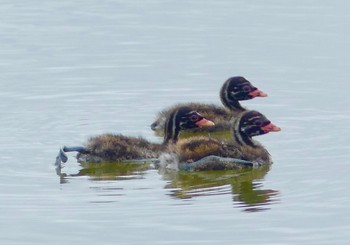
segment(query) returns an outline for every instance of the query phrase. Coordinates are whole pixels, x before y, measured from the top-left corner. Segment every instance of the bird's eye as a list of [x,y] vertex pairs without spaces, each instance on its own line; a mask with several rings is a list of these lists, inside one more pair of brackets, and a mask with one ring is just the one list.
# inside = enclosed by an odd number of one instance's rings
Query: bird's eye
[[199,120],[199,116],[197,115],[193,115],[190,117],[191,121],[198,121]]
[[255,123],[256,126],[262,126],[262,124],[263,124],[261,120],[256,120]]
[[243,86],[242,90],[245,92],[250,92],[251,91],[251,87],[247,85]]

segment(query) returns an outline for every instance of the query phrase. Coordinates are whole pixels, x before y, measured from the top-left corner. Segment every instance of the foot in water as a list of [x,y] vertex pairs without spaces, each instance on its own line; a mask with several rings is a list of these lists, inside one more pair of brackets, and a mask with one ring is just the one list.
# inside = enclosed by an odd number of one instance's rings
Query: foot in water
[[85,147],[79,146],[70,146],[72,147],[66,146],[62,146],[64,147],[60,148],[58,155],[56,157],[55,166],[61,166],[61,164],[66,162],[68,161],[68,157],[65,152],[73,152],[75,151],[81,153],[88,153],[87,149]]

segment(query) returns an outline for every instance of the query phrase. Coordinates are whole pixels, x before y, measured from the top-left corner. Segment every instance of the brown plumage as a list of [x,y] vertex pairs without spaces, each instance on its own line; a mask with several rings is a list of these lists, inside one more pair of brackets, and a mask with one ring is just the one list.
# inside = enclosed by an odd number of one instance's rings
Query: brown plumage
[[[179,107],[186,106],[196,111],[205,117],[211,120],[215,123],[214,127],[207,128],[203,131],[206,131],[229,130],[231,125],[229,121],[231,118],[236,116],[243,111],[247,110],[240,105],[239,101],[252,99],[256,97],[265,97],[268,95],[255,87],[247,80],[243,77],[237,76],[228,79],[223,85],[220,91],[220,98],[224,107],[212,104],[194,103],[183,103],[172,106],[158,113],[155,121],[151,125],[152,130],[159,132],[163,130],[166,119],[171,113]],[[202,131],[204,129],[196,128],[191,129],[191,131],[195,132]]]
[[213,123],[191,109],[186,107],[182,107],[172,112],[167,121],[166,124],[163,144],[158,144],[152,143],[141,137],[132,137],[119,134],[105,134],[90,138],[84,147],[63,147],[60,151],[58,158],[56,162],[62,161],[64,162],[68,160],[64,152],[77,151],[79,152],[77,158],[79,162],[121,162],[127,160],[135,160],[155,158],[159,156],[160,152],[166,149],[166,146],[170,143],[175,143],[178,139],[181,130],[197,127],[209,127],[213,125]]
[[[216,156],[224,158],[233,158],[250,161],[257,162],[262,164],[267,163],[271,163],[270,153],[258,142],[252,139],[253,136],[261,135],[271,132],[276,132],[281,129],[274,125],[263,115],[256,111],[247,111],[241,113],[232,124],[232,132],[233,136],[231,140],[224,140],[205,137],[195,137],[179,140],[176,145],[170,147],[171,151],[177,155],[179,162],[184,164],[198,161],[208,156]],[[225,162],[214,161],[204,164],[198,165],[196,170],[210,170],[227,169],[229,165],[226,165]]]
[[113,162],[115,161],[120,162],[128,160],[156,158],[158,156],[158,152],[163,149],[162,145],[158,144],[152,143],[141,137],[134,137],[126,136],[119,134],[104,134],[95,137],[91,137],[88,141],[86,145],[87,153],[79,153],[77,157],[80,162]]

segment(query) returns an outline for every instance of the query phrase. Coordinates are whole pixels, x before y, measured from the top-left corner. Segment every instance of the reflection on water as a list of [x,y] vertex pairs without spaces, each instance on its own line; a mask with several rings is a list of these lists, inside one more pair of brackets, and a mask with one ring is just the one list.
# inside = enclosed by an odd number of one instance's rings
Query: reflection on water
[[231,194],[234,207],[243,207],[244,211],[251,212],[267,210],[269,205],[278,201],[279,192],[277,190],[263,189],[262,185],[259,181],[263,179],[270,169],[269,165],[254,169],[245,169],[225,171],[190,172],[192,173],[178,171],[166,170],[159,171],[169,183],[164,187],[171,190],[170,196],[181,199],[188,199],[203,196],[220,195]]
[[[4,0],[1,5],[0,39],[1,91],[1,156],[2,168],[0,180],[1,206],[1,243],[9,244],[200,244],[346,244],[349,239],[349,185],[350,153],[348,139],[350,112],[348,90],[350,61],[348,54],[350,39],[350,1],[228,1],[159,1],[97,1],[34,1]],[[221,104],[218,94],[224,79],[234,75],[243,75],[270,94],[268,99],[243,102],[247,108],[260,111],[284,128],[284,133],[264,136],[258,139],[270,152],[275,162],[272,170],[260,169],[238,172],[193,173],[171,172],[158,174],[158,170],[145,170],[140,166],[95,165],[82,167],[73,162],[59,171],[60,179],[53,172],[51,163],[59,147],[64,144],[81,144],[87,137],[109,132],[144,137],[159,144],[163,140],[155,137],[149,126],[158,111],[176,103],[195,102]],[[272,208],[259,213],[245,213],[256,208]],[[100,202],[117,201],[112,204],[102,205],[93,202]],[[208,210],[218,211],[214,216]],[[139,191],[139,187],[149,189]]]
[[89,176],[91,180],[124,180],[137,179],[142,178],[143,174],[146,170],[151,169],[150,164],[146,163],[82,163],[81,166],[84,167],[78,171],[80,172],[73,174],[68,174],[64,172],[61,166],[57,167],[56,171],[60,178],[60,184],[67,183],[70,178],[84,176]]
[[[233,207],[242,208],[247,212],[254,212],[267,210],[271,204],[278,202],[279,190],[264,189],[262,185],[262,181],[270,169],[270,165],[266,165],[259,168],[251,169],[244,169],[224,171],[213,171],[187,172],[161,168],[158,172],[167,183],[164,188],[170,190],[170,196],[175,198],[184,200],[197,197],[223,195],[232,195]],[[84,163],[78,173],[72,174],[64,173],[61,168],[57,168],[57,173],[60,177],[60,183],[68,183],[70,179],[83,176],[88,176],[92,181],[121,180],[141,179],[148,170],[153,169],[152,165],[148,163]]]

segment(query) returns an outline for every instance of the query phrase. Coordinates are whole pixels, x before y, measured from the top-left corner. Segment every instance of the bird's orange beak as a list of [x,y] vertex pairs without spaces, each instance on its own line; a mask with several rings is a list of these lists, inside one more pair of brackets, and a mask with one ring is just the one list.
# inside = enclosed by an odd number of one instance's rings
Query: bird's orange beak
[[261,127],[262,130],[266,133],[273,132],[277,132],[281,131],[281,128],[277,126],[272,123],[270,123],[265,126]]
[[196,123],[197,126],[201,128],[210,127],[214,126],[215,124],[215,123],[205,118],[202,119],[197,122]]
[[255,90],[250,92],[249,94],[252,98],[259,97],[267,97],[268,95],[268,94],[258,89]]

